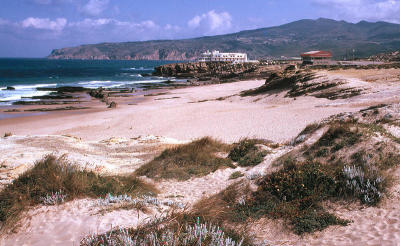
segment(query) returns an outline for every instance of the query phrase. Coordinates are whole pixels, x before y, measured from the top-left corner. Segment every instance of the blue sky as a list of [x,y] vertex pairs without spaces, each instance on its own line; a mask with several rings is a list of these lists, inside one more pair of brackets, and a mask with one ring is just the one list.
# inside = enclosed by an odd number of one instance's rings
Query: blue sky
[[52,49],[91,43],[130,41],[139,41],[155,39],[176,39],[229,33],[247,29],[251,29],[274,26],[301,19],[316,19],[320,17],[357,22],[361,20],[374,21],[385,21],[400,23],[400,0],[196,0],[54,0],[0,0],[0,57],[43,57],[49,54]]

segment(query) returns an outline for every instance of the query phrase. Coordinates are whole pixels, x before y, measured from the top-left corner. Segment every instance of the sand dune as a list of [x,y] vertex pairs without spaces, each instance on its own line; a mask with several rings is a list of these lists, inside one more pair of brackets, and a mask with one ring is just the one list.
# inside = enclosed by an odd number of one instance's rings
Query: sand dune
[[[351,87],[364,86],[366,93],[352,98],[333,100],[304,96],[296,98],[285,98],[283,92],[244,98],[237,95],[242,91],[260,86],[265,81],[246,81],[234,83],[170,90],[169,94],[150,97],[137,105],[122,105],[114,110],[106,110],[85,115],[81,114],[70,114],[63,116],[56,114],[47,114],[22,120],[8,119],[0,121],[0,132],[11,132],[19,135],[0,139],[0,177],[3,185],[7,184],[45,155],[51,153],[58,155],[67,154],[69,159],[77,164],[104,174],[115,174],[130,173],[168,146],[186,142],[198,137],[211,136],[229,143],[245,137],[255,137],[274,140],[283,143],[290,141],[307,125],[338,113],[358,111],[363,108],[381,103],[399,103],[400,87],[394,83],[370,83],[359,77],[346,74],[331,74],[322,72],[334,78],[346,79]],[[38,206],[27,211],[16,232],[1,236],[1,245],[51,245],[78,245],[83,236],[92,233],[101,233],[116,227],[136,226],[152,216],[159,216],[166,210],[157,208],[153,209],[151,213],[138,215],[136,211],[120,210],[98,214],[100,209],[95,200],[82,199],[55,206]],[[264,219],[255,222],[252,230],[257,241],[263,245],[400,245],[400,216],[399,201],[400,187],[397,183],[392,190],[392,194],[378,207],[345,206],[340,204],[328,204],[340,217],[354,220],[348,227],[330,227],[324,231],[302,237],[294,235],[281,222]],[[294,147],[283,145],[267,156],[262,164],[252,168],[222,169],[203,177],[180,182],[174,181],[161,181],[155,183],[161,192],[158,199],[168,199],[185,204],[189,207],[201,198],[215,194],[234,182],[228,178],[233,172],[239,170],[247,176],[252,174],[269,172],[273,170],[270,164],[277,158],[289,151]],[[396,172],[396,182],[400,176]],[[307,140],[312,142],[317,138]]]

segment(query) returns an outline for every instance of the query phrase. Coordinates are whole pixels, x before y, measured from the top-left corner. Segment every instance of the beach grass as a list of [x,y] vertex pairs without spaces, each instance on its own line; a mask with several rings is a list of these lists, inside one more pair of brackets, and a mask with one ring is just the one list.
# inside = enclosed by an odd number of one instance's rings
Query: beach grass
[[227,158],[219,157],[217,153],[227,153],[231,149],[230,145],[220,142],[209,137],[205,137],[189,143],[164,150],[160,155],[148,163],[140,167],[135,173],[140,176],[145,176],[152,178],[186,180],[192,177],[199,177],[204,176],[221,168],[234,167],[231,160]]
[[81,246],[111,245],[143,245],[156,246],[160,245],[171,246],[201,245],[206,246],[220,245],[241,246],[249,246],[253,245],[249,236],[243,231],[235,231],[226,227],[215,220],[208,220],[195,214],[182,212],[174,212],[163,218],[155,218],[149,222],[137,228],[122,228],[110,231],[103,234],[96,234],[90,235],[81,240]]
[[65,196],[65,201],[70,201],[79,198],[89,197],[93,198],[104,197],[108,194],[122,195],[125,194],[133,196],[148,193],[156,194],[157,190],[151,185],[147,184],[133,176],[101,176],[91,171],[81,170],[66,161],[63,157],[60,158],[50,155],[35,163],[34,167],[21,175],[0,192],[0,221],[8,225],[18,220],[22,212],[26,211],[28,207],[40,204],[47,197],[57,194]]

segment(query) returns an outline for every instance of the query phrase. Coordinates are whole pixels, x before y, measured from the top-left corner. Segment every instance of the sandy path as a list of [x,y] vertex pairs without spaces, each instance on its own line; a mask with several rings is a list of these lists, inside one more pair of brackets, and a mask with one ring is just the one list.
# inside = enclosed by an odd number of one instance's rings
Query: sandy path
[[139,217],[137,211],[127,210],[120,210],[111,212],[104,215],[98,214],[99,210],[95,200],[84,199],[86,200],[77,200],[57,206],[42,206],[29,211],[21,223],[21,227],[17,229],[17,233],[7,235],[0,240],[0,245],[9,246],[14,245],[25,246],[60,245],[79,245],[79,243],[84,236],[94,233],[104,233],[117,226],[126,227],[135,227],[142,222],[146,220],[150,216],[140,212]]

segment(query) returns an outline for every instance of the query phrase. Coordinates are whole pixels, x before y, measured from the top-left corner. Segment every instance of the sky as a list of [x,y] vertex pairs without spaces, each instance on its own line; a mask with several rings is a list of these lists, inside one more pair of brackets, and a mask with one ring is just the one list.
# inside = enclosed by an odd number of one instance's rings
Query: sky
[[400,0],[0,0],[0,57],[46,57],[53,49],[94,43],[109,42],[141,41],[159,39],[178,39],[223,34],[246,30],[279,25],[302,19],[316,19],[320,17],[347,21],[355,23],[362,20],[371,21],[384,21],[396,23],[400,23]]

